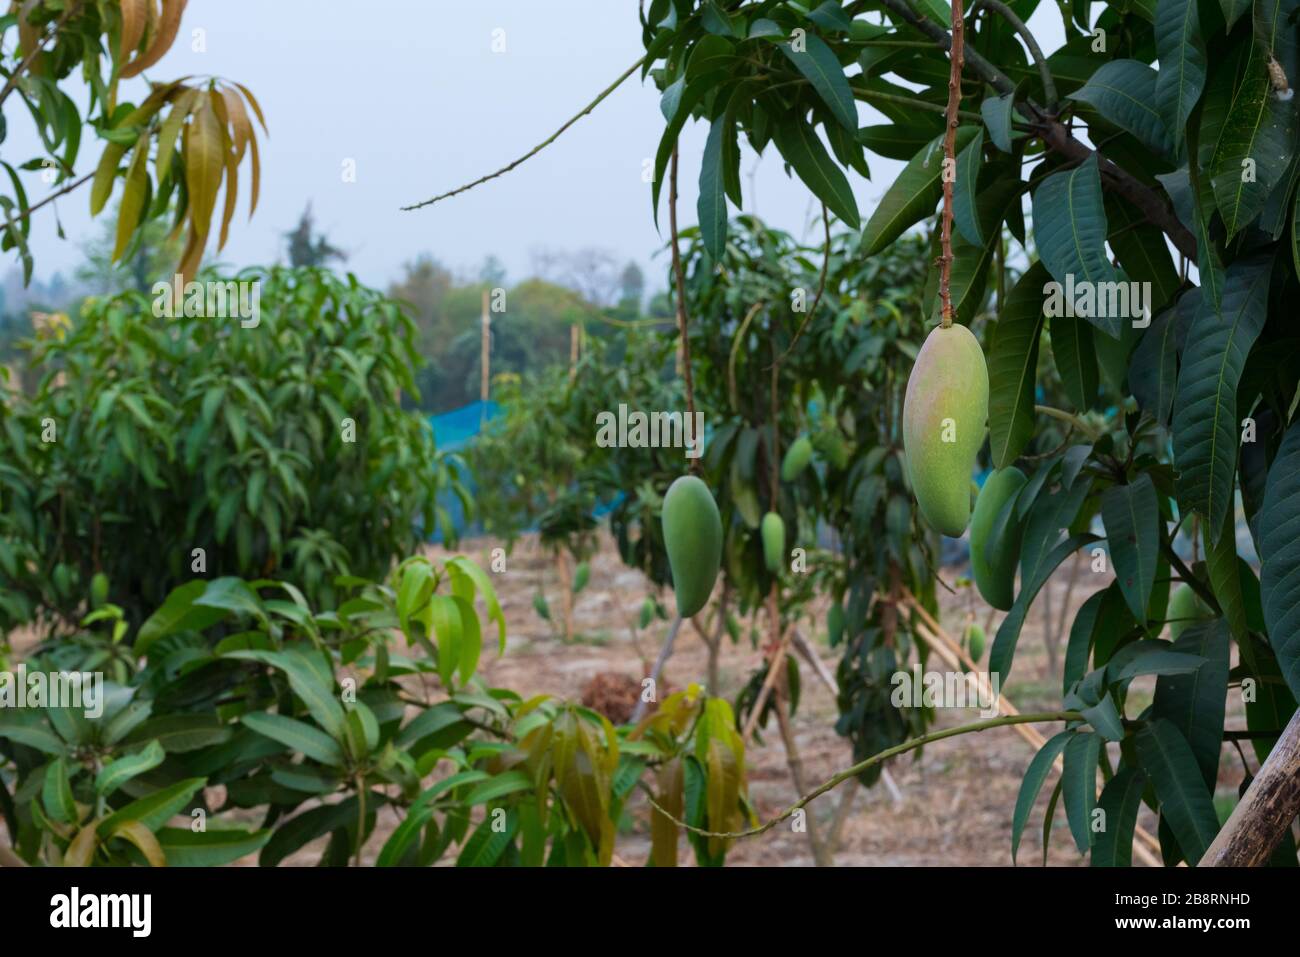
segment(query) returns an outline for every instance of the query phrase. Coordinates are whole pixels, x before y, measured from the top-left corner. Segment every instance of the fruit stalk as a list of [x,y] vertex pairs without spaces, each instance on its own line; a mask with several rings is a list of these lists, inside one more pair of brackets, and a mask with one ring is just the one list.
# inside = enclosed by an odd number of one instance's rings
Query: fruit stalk
[[953,218],[953,184],[956,173],[955,136],[959,120],[959,105],[961,97],[961,75],[964,62],[964,20],[961,0],[952,0],[952,42],[950,50],[950,72],[944,143],[944,168],[942,177],[943,205],[941,224],[941,246],[939,291],[941,303],[941,324],[943,328],[951,327],[953,320],[950,287],[951,269],[953,258],[951,237]]
[[[696,423],[693,380],[685,301],[684,271],[681,258],[677,214],[678,148],[674,145],[670,165],[669,196],[669,208],[672,264],[676,294],[676,308],[679,333],[681,341],[681,353],[687,417],[687,423]],[[701,459],[697,457],[690,460],[690,471],[697,475],[702,472]]]

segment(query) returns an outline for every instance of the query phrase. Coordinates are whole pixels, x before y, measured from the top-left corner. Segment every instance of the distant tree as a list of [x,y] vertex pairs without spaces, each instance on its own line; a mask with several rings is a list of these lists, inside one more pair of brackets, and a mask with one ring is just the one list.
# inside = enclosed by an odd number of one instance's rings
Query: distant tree
[[102,224],[98,235],[82,244],[85,261],[74,270],[74,279],[94,294],[111,295],[126,291],[147,292],[158,280],[170,280],[182,250],[182,245],[164,218],[148,221],[138,232],[124,255],[115,262],[113,258],[116,224],[107,221]]
[[331,260],[346,261],[348,255],[340,249],[331,245],[325,235],[314,231],[314,219],[310,201],[306,206],[296,227],[285,234],[290,265],[295,268],[321,266],[328,264]]
[[643,300],[645,288],[645,280],[643,272],[635,262],[629,260],[620,277],[620,304],[631,305],[639,309]]
[[622,273],[613,254],[607,250],[589,247],[575,251],[534,250],[532,256],[534,271],[538,277],[576,291],[591,304],[598,306],[615,305],[622,288]]
[[506,286],[507,273],[503,263],[494,254],[489,254],[485,259],[480,271],[479,280],[488,286],[494,288]]

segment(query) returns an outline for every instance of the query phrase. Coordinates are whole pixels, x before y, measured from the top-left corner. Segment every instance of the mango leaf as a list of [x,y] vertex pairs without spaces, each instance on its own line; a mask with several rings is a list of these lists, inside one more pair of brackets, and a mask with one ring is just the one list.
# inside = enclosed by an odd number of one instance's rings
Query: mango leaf
[[1225,516],[1233,508],[1233,490],[1238,446],[1236,392],[1249,350],[1262,330],[1266,316],[1271,260],[1263,256],[1234,262],[1226,273],[1221,312],[1203,301],[1193,321],[1182,356],[1173,413],[1173,442],[1179,502],[1203,514],[1216,535],[1224,528]]
[[[888,189],[865,227],[862,243],[862,256],[871,256],[888,246],[908,228],[932,213],[942,194],[942,133],[930,141],[911,159]],[[956,150],[962,151],[976,132],[976,127],[964,126],[956,130]]]
[[954,224],[962,236],[975,247],[983,246],[985,242],[976,203],[979,175],[983,157],[984,130],[978,128],[973,138],[957,156],[953,194]]
[[1102,495],[1101,509],[1111,555],[1120,589],[1138,622],[1144,622],[1154,581],[1161,536],[1161,522],[1157,494],[1149,475],[1143,472],[1131,484],[1111,486]]
[[[1096,154],[1075,168],[1051,174],[1040,184],[1033,197],[1033,221],[1039,254],[1046,269],[1058,283],[1067,286],[1067,276],[1072,277],[1073,284],[1088,283],[1100,293],[1102,283],[1114,283],[1120,278],[1105,253],[1105,241],[1108,231]],[[1091,315],[1084,317],[1113,338],[1119,337],[1121,317]],[[1092,312],[1107,311],[1099,308]]]
[[1157,679],[1152,711],[1152,717],[1166,719],[1177,728],[1190,747],[1207,787],[1212,793],[1217,780],[1224,726],[1224,702],[1228,690],[1229,668],[1229,642],[1227,626],[1222,619],[1188,625],[1173,643],[1173,652],[1199,656],[1205,660],[1191,673],[1161,675]]
[[1181,144],[1188,118],[1199,100],[1206,81],[1207,60],[1196,0],[1158,0],[1156,7],[1155,30],[1156,47],[1160,66],[1154,90],[1154,104],[1175,145]]
[[729,114],[724,113],[713,120],[705,147],[700,174],[697,211],[701,237],[705,249],[716,262],[722,259],[727,233],[727,202],[724,186],[723,155],[723,143],[732,120]]
[[1300,421],[1288,429],[1268,474],[1266,489],[1260,512],[1262,573],[1260,581],[1264,616],[1270,641],[1283,678],[1293,697],[1300,698]]
[[835,119],[848,131],[856,134],[858,127],[858,120],[855,100],[847,79],[839,62],[829,46],[815,33],[806,33],[803,38],[804,49],[798,52],[788,43],[781,44],[780,49],[794,65],[809,81],[818,95],[829,108]]
[[991,457],[996,468],[1004,468],[1012,464],[1033,436],[1034,396],[1038,351],[1044,317],[1042,287],[1049,276],[1042,263],[1035,262],[1021,277],[1009,295],[999,317],[988,361],[990,385],[989,414]]
[[1136,735],[1136,747],[1139,763],[1154,785],[1160,803],[1161,821],[1167,822],[1189,866],[1196,865],[1217,834],[1219,825],[1212,801],[1191,748],[1179,730],[1169,720],[1161,718],[1146,723]]
[[189,805],[194,795],[207,783],[207,779],[199,777],[182,780],[128,804],[113,814],[99,822],[97,829],[100,836],[107,839],[125,823],[138,822],[151,831],[157,831],[173,817]]
[[[1223,220],[1229,240],[1254,220],[1263,209],[1269,196],[1285,174],[1294,154],[1296,134],[1296,112],[1291,101],[1279,99],[1273,92],[1265,63],[1267,55],[1258,44],[1252,44],[1244,71],[1227,106],[1209,167],[1209,179],[1217,208]],[[1217,100],[1211,102],[1215,109],[1222,108]]]
[[1078,731],[1072,733],[1065,746],[1062,779],[1062,790],[1069,826],[1077,847],[1081,854],[1087,853],[1092,841],[1092,815],[1096,800],[1096,776],[1102,741],[1098,734]]
[[[356,796],[351,796],[335,804],[319,806],[298,814],[286,822],[280,823],[262,849],[258,859],[261,867],[273,867],[306,844],[333,831],[356,824],[358,816],[358,802]],[[375,800],[382,800],[382,796],[372,792],[368,797]]]
[[1164,154],[1169,151],[1170,139],[1165,123],[1156,108],[1157,74],[1147,65],[1131,59],[1114,59],[1103,63],[1090,77],[1082,88],[1068,95],[1073,99],[1086,103],[1092,107],[1108,122],[1130,133],[1146,146],[1157,153]]
[[142,750],[134,754],[121,756],[102,767],[95,779],[95,789],[98,794],[105,796],[110,795],[128,781],[135,777],[160,765],[166,757],[163,747],[156,740],[151,742]]
[[1095,402],[1099,385],[1099,371],[1091,324],[1079,318],[1062,314],[1053,316],[1049,324],[1052,356],[1055,363],[1071,408],[1081,412],[1087,411]]
[[1127,767],[1119,771],[1103,788],[1098,805],[1104,813],[1104,828],[1094,839],[1090,864],[1095,867],[1131,867],[1132,842],[1143,793],[1147,783],[1146,775],[1137,768]]
[[855,230],[859,224],[859,215],[855,199],[847,179],[839,165],[832,159],[811,125],[800,116],[790,116],[774,128],[773,137],[779,151],[806,186],[842,220]]
[[209,583],[200,578],[174,588],[167,596],[163,603],[141,626],[136,636],[134,650],[137,656],[145,656],[150,646],[159,639],[180,631],[202,631],[226,617],[228,613],[225,609],[196,605],[195,601],[206,592]]
[[62,757],[49,764],[46,768],[42,791],[42,804],[47,815],[54,821],[66,824],[76,824],[79,820],[80,816],[77,810],[70,783],[67,762]]
[[177,867],[216,867],[228,865],[263,848],[272,836],[272,831],[268,829],[249,831],[234,829],[224,829],[195,832],[187,828],[163,828],[157,832],[157,837],[168,866]]
[[511,808],[506,810],[504,827],[498,827],[491,814],[477,828],[464,845],[456,862],[456,867],[490,867],[497,864],[513,841],[519,825],[518,813]]
[[1173,404],[1177,380],[1176,313],[1175,309],[1168,309],[1158,315],[1144,332],[1131,358],[1128,374],[1129,385],[1140,407],[1151,415],[1160,425],[1167,425]]
[[1014,94],[1009,93],[999,96],[986,98],[981,104],[981,114],[991,142],[999,149],[1007,153],[1012,153],[1012,127],[1014,103]]
[[[471,560],[461,555],[447,560],[447,568],[451,572],[454,586],[459,578],[466,578],[473,583],[479,595],[483,600],[487,609],[489,621],[496,622],[499,636],[499,653],[505,652],[506,634],[505,618],[493,586],[486,572]],[[457,594],[473,602],[468,594],[458,590]]]
[[1015,863],[1022,832],[1044,782],[1050,773],[1056,759],[1074,735],[1071,731],[1062,731],[1046,741],[1031,761],[1022,780],[1013,814],[1012,831],[1012,858]]
[[241,722],[257,733],[283,744],[292,750],[327,765],[335,767],[343,766],[343,755],[337,742],[323,731],[304,722],[282,715],[266,712],[255,712],[241,716]]
[[1047,578],[1063,560],[1079,548],[1098,540],[1095,535],[1083,534],[1070,537],[1051,550],[1038,565],[1037,574],[1031,579],[1022,578],[1021,588],[1010,611],[1000,625],[989,655],[989,673],[999,675],[1003,684],[1008,679],[1020,633],[1031,604]]

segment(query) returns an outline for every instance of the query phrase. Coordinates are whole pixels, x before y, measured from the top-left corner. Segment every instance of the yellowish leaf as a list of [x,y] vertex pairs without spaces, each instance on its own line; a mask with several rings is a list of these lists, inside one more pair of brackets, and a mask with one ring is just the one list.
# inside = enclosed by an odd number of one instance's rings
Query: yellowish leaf
[[138,848],[151,867],[165,867],[167,863],[165,854],[155,835],[141,821],[130,821],[123,824],[113,831],[112,837],[118,837],[127,840]]
[[193,112],[193,122],[185,129],[186,181],[188,191],[190,222],[201,243],[205,241],[210,231],[212,217],[224,167],[224,155],[225,131],[221,128],[209,100],[204,99]]
[[[92,217],[100,212],[111,195],[119,162],[128,149],[126,145],[108,142],[93,178],[90,201]],[[118,128],[126,128],[147,123],[161,108],[167,96],[175,89],[176,83],[154,88],[145,101],[125,118]]]
[[63,862],[65,866],[76,867],[88,867],[91,863],[98,844],[97,828],[98,818],[88,823],[78,832],[69,845],[64,855]]
[[269,133],[263,113],[259,103],[251,91],[243,84],[236,82],[233,84],[242,94],[254,111],[264,131]]
[[120,4],[122,20],[121,37],[119,52],[119,61],[125,63],[131,54],[137,50],[143,37],[150,6],[153,4],[147,0],[121,0]]
[[133,156],[128,168],[123,194],[120,206],[112,261],[116,261],[121,257],[137,227],[144,206],[147,189],[147,163],[149,152],[150,139],[147,131],[142,133],[134,149]]
[[175,148],[176,141],[187,118],[202,94],[199,90],[187,89],[174,99],[171,111],[161,127],[159,132],[156,162],[156,177],[160,184],[169,172]]
[[157,22],[157,29],[145,53],[128,64],[121,70],[121,76],[127,78],[137,75],[157,63],[172,45],[179,29],[181,18],[188,0],[162,0],[162,10]]
[[[656,802],[675,818],[681,819],[683,815],[684,797],[684,770],[681,758],[675,758],[659,768],[656,777]],[[677,867],[679,829],[676,823],[657,810],[652,810],[651,829],[652,840],[651,857],[655,867]]]
[[237,93],[229,89],[222,89],[221,94],[224,99],[232,131],[237,163],[241,162],[247,149],[248,143],[253,134],[251,123],[243,101]]

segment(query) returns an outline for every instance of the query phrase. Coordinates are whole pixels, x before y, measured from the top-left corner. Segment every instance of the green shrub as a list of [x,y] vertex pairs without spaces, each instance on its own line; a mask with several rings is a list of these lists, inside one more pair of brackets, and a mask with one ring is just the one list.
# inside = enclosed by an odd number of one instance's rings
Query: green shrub
[[[458,865],[609,864],[624,805],[643,776],[659,802],[694,826],[738,827],[745,817],[742,745],[727,702],[705,697],[696,686],[670,696],[638,726],[616,729],[598,713],[542,695],[530,698],[484,684],[475,672],[482,653],[505,645],[504,619],[487,573],[459,555],[442,563],[414,557],[400,564],[382,585],[349,578],[339,584],[351,594],[335,611],[315,613],[298,589],[286,583],[227,577],[180,584],[128,642],[119,607],[104,603],[87,617],[82,635],[50,642],[26,662],[27,672],[104,672],[102,708],[0,707],[0,811],[16,853],[29,863],[219,865],[256,853],[262,865],[276,865],[315,839],[327,837],[321,864],[360,862],[383,808],[402,818],[376,851],[379,865],[430,864],[454,851]],[[651,857],[656,866],[676,864],[679,828],[656,813]],[[691,836],[700,864],[721,864],[727,844]]]
[[400,409],[400,392],[413,390],[412,325],[396,303],[373,290],[323,270],[276,268],[239,273],[237,279],[260,282],[260,322],[245,328],[239,319],[155,317],[152,298],[136,293],[89,300],[67,336],[37,343],[32,360],[42,380],[34,396],[15,396],[9,409],[0,401],[0,629],[45,610],[56,625],[76,622],[95,572],[104,571],[112,587],[110,597],[134,624],[192,575],[284,578],[296,582],[313,601],[333,604],[333,577],[345,571],[376,578],[436,528],[452,529],[435,505],[435,491],[448,479],[426,421]]

